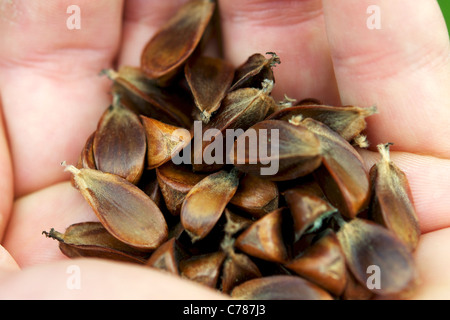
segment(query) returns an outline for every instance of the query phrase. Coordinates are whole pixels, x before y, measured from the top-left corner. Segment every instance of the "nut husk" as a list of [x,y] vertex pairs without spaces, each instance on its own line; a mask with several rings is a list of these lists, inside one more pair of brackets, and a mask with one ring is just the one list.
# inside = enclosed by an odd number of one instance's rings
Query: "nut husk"
[[205,123],[209,122],[212,115],[218,110],[221,105],[221,103],[232,83],[234,72],[234,68],[228,61],[218,58],[203,56],[188,60],[185,66],[185,77],[193,95],[196,106],[201,112],[202,121]]
[[122,178],[116,175],[91,169],[78,169],[70,165],[65,168],[72,173],[74,182],[76,186],[85,199],[87,201],[102,224],[115,238],[129,245],[140,249],[149,250],[153,250],[160,246],[166,239],[168,234],[168,227],[163,215],[160,210],[156,205],[143,191],[133,184]]
[[184,260],[180,262],[180,270],[182,276],[191,280],[195,281],[212,288],[216,288],[221,272],[223,263],[226,257],[225,253],[221,251],[210,253],[191,257],[191,258]]
[[256,218],[259,218],[272,211],[278,208],[279,202],[279,194],[277,184],[271,181],[247,173],[240,181],[238,189],[230,202],[233,206],[247,213]]
[[283,218],[283,212],[286,212],[285,208],[280,208],[264,216],[256,221],[250,226],[236,239],[235,246],[239,249],[247,254],[262,259],[282,263],[286,261],[288,257],[287,250],[284,243],[282,226]]
[[141,61],[141,67],[144,73],[151,79],[159,79],[161,83],[167,82],[178,70],[192,54],[200,41],[205,30],[212,16],[215,6],[214,2],[207,0],[194,0],[188,2],[180,8],[172,18],[163,26],[159,30],[149,41],[142,52]]
[[276,275],[250,280],[234,288],[231,295],[234,299],[249,300],[333,300],[333,297],[327,292],[316,285],[302,278],[296,276]]
[[215,225],[221,216],[226,206],[235,193],[239,183],[239,174],[235,169],[230,172],[223,170],[208,176],[195,185],[187,194],[182,204],[180,216],[182,224],[191,237],[194,242],[205,237]]
[[240,88],[261,88],[261,83],[266,79],[273,81],[275,81],[272,68],[280,63],[280,59],[276,54],[272,52],[267,52],[272,56],[268,60],[265,56],[259,53],[255,53],[248,58],[247,61],[238,67],[234,75],[233,84],[230,89],[231,92]]
[[306,249],[304,253],[289,262],[285,266],[299,275],[315,283],[328,291],[337,297],[342,294],[347,283],[347,273],[345,257],[341,249],[340,244],[335,233],[328,228],[325,234],[316,242]]
[[175,238],[172,238],[168,240],[154,251],[146,263],[147,266],[159,269],[176,275],[180,274],[179,268],[179,264],[181,260],[185,258],[188,255]]
[[376,107],[364,108],[356,106],[332,106],[313,104],[302,104],[306,102],[303,102],[299,105],[281,109],[269,116],[268,119],[275,119],[289,121],[292,117],[301,116],[304,118],[311,118],[320,122],[326,125],[341,135],[345,140],[350,141],[360,134],[367,126],[365,118],[374,114],[378,111]]
[[338,134],[327,126],[311,118],[307,118],[300,122],[313,132],[314,132],[321,142],[322,166],[313,173],[315,177],[329,201],[335,207],[345,216],[351,218],[355,217],[358,213],[367,207],[370,199],[370,185],[368,173],[366,171],[361,157],[357,151],[344,139]]
[[101,171],[116,174],[135,184],[139,181],[144,169],[145,155],[147,146],[146,142],[145,131],[137,115],[121,103],[120,97],[116,95],[112,104],[103,114],[98,124],[93,140],[92,145],[96,168]]
[[310,228],[320,224],[322,219],[326,218],[332,213],[336,212],[336,209],[325,200],[311,193],[297,189],[289,189],[283,193],[285,199],[287,204],[290,209],[294,224],[294,232],[295,236],[294,241],[298,241],[305,232]]
[[148,258],[148,253],[137,249],[126,244],[118,240],[114,237],[105,229],[101,223],[97,222],[83,222],[72,224],[66,229],[64,233],[60,233],[52,228],[49,232],[42,232],[48,237],[55,239],[59,241],[59,247],[62,253],[71,258],[82,257],[91,257],[107,259],[111,260],[144,264]]
[[419,239],[421,233],[417,215],[413,202],[413,198],[406,175],[389,157],[389,148],[390,144],[380,144],[378,148],[382,157],[379,162],[372,167],[370,171],[373,192],[370,210],[370,213],[374,220],[386,227],[393,232],[413,251],[417,247]]
[[[345,223],[337,233],[338,238],[346,258],[347,264],[352,273],[361,285],[368,287],[369,290],[375,294],[387,297],[407,297],[418,283],[417,272],[412,255],[408,247],[402,242],[389,230],[373,222],[358,218]],[[369,280],[368,271],[370,266],[375,266],[379,271],[379,286],[371,288],[367,285]]]

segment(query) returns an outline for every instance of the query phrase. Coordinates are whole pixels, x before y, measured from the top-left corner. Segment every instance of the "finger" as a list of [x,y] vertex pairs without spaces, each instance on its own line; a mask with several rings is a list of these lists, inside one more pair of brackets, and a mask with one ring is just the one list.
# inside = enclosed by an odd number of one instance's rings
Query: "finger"
[[2,19],[0,19],[0,89],[2,93],[3,107],[14,167],[14,183],[16,195],[22,195],[63,179],[64,175],[58,163],[65,159],[69,164],[75,162],[84,142],[96,126],[96,121],[109,103],[108,89],[110,84],[106,78],[97,76],[100,70],[110,66],[114,58],[119,43],[122,3],[118,0],[86,1],[78,1],[80,29],[69,29],[68,23],[74,13],[67,13],[68,3],[63,1],[2,1]]
[[57,262],[25,269],[0,280],[1,289],[0,294],[0,299],[29,299],[52,300],[80,299],[87,300],[94,299],[111,300],[136,299],[167,300],[196,300],[200,299],[204,300],[225,299],[227,297],[218,292],[191,281],[177,277],[146,267],[123,263],[105,261],[91,258]]
[[0,245],[0,278],[4,275],[6,275],[10,273],[10,272],[19,271],[20,269],[18,265],[14,259],[4,247]]
[[450,299],[450,280],[448,276],[448,267],[450,264],[450,256],[447,244],[450,242],[450,229],[448,228],[423,235],[420,240],[418,247],[415,252],[420,282],[421,282],[411,299],[418,300],[446,300]]
[[437,1],[419,0],[412,5],[410,1],[370,0],[345,0],[341,1],[323,0],[324,12],[331,51],[342,103],[366,106],[376,105],[380,113],[368,118],[368,138],[375,147],[378,143],[395,142],[393,149],[450,158],[450,127],[447,120],[450,115],[450,52],[449,39],[444,20]]
[[[425,156],[402,152],[390,152],[391,159],[406,175],[409,182],[422,233],[426,233],[444,228],[450,227],[450,217],[447,210],[450,206],[450,199],[448,195],[450,192],[450,187],[448,183],[450,180],[450,160],[441,159],[430,156]],[[365,160],[366,168],[369,171],[373,164],[379,161],[380,157],[378,153],[365,150],[361,150],[361,154]]]
[[301,99],[309,97],[317,98],[329,104],[339,104],[339,99],[327,42],[322,11],[321,1],[317,0],[280,1],[266,0],[251,1],[233,0],[219,1],[220,13],[222,24],[224,56],[237,66],[246,61],[249,56],[255,53],[260,53],[264,54],[269,51],[277,53],[282,63],[274,68],[276,83],[274,91],[274,96],[281,99],[285,93],[292,98]]
[[156,0],[126,0],[124,10],[123,33],[123,38],[118,63],[120,65],[140,66],[140,61],[141,53],[147,43],[156,32],[176,11],[186,0],[168,0],[164,1]]
[[0,177],[2,177],[0,184],[0,242],[1,242],[6,227],[8,223],[9,217],[12,209],[13,197],[13,178],[12,167],[8,143],[3,118],[3,112],[1,102],[1,95],[0,97]]
[[23,197],[15,201],[13,209],[13,213],[4,238],[3,244],[8,251],[14,256],[17,262],[22,268],[38,264],[42,264],[57,260],[67,259],[60,251],[57,242],[44,236],[41,232],[48,231],[52,228],[63,233],[70,224],[88,221],[98,221],[93,211],[78,191],[68,182],[63,182],[46,188]]

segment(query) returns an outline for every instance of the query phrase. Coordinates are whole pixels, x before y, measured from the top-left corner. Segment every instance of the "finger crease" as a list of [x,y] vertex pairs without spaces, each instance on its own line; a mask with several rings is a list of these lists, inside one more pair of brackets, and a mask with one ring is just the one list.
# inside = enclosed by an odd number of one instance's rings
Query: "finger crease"
[[448,46],[442,46],[426,45],[419,48],[415,48],[412,50],[393,50],[389,48],[357,54],[344,56],[334,55],[333,62],[336,69],[339,69],[339,73],[350,74],[352,77],[369,80],[374,79],[378,81],[381,80],[405,75],[409,76],[418,72],[438,70],[443,67],[450,65],[450,50]]
[[224,23],[243,24],[241,23],[250,24],[255,26],[276,27],[283,27],[287,25],[292,25],[305,23],[323,15],[322,7],[317,5],[314,0],[314,5],[308,4],[294,5],[290,2],[261,3],[257,2],[248,4],[243,8],[236,10],[226,10],[222,14],[222,20]]

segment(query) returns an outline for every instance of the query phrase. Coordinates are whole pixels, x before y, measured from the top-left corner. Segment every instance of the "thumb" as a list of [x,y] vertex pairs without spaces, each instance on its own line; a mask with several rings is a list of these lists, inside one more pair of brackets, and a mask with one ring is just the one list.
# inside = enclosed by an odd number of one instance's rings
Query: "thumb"
[[19,271],[20,269],[18,265],[14,259],[6,249],[1,245],[0,246],[0,278],[3,274],[15,271]]

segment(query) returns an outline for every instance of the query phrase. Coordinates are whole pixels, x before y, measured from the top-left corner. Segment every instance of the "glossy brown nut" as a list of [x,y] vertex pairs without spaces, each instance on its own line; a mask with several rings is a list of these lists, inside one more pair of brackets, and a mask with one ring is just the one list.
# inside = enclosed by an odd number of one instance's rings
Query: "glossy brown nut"
[[370,210],[373,219],[395,233],[411,250],[415,250],[417,246],[421,232],[416,211],[414,206],[413,199],[408,180],[405,174],[389,157],[389,144],[386,144],[378,146],[382,159],[371,168],[370,175],[372,183],[373,193]]
[[83,222],[70,225],[63,234],[57,231],[52,228],[49,232],[42,232],[48,237],[58,240],[60,249],[62,253],[71,258],[82,257],[91,257],[143,264],[145,263],[148,257],[148,253],[141,251],[118,240],[114,237],[98,222]]
[[232,205],[247,213],[251,214],[254,217],[259,218],[268,213],[278,208],[279,200],[279,194],[277,185],[272,181],[248,174],[240,180],[240,183],[237,191],[230,201]]
[[162,244],[167,239],[168,231],[167,224],[162,213],[155,203],[140,189],[126,180],[116,175],[90,169],[78,169],[70,165],[65,168],[72,173],[75,184],[77,188],[93,210],[99,220],[109,233],[119,240],[131,246],[145,250],[153,250]]
[[230,293],[234,287],[249,280],[257,278],[262,277],[262,274],[257,266],[249,257],[244,254],[237,253],[231,252],[225,261],[223,266],[221,288],[222,292],[226,293]]
[[291,189],[284,192],[283,194],[292,216],[294,224],[294,232],[295,236],[294,241],[298,241],[305,232],[316,224],[320,225],[323,218],[328,217],[331,213],[336,212],[336,209],[332,206],[327,201],[316,195],[300,189]]
[[209,175],[205,173],[194,173],[190,167],[186,165],[176,165],[171,160],[156,169],[157,179],[168,210],[174,215],[180,215],[181,206],[185,197],[194,186],[203,179]]
[[[377,295],[392,297],[403,297],[408,294],[410,294],[417,284],[417,273],[412,255],[408,247],[395,236],[392,232],[376,223],[366,220],[356,218],[343,225],[337,234],[341,246],[346,257],[347,265],[360,284],[367,287],[370,291]],[[379,283],[374,283],[368,286],[369,281],[375,280]],[[371,273],[374,277],[370,279]]]
[[147,160],[146,164],[148,169],[153,169],[158,167],[172,159],[172,157],[179,153],[183,148],[189,144],[191,140],[190,133],[186,130],[182,128],[166,124],[157,120],[143,116],[140,116],[144,128],[146,133],[147,141]]
[[193,59],[192,58],[185,64],[185,77],[193,95],[196,106],[201,112],[202,121],[205,123],[209,122],[211,117],[219,108],[223,99],[232,83],[234,72],[234,68],[230,63],[223,59],[204,56]]
[[157,87],[155,83],[147,78],[139,68],[128,66],[122,66],[117,72],[113,70],[109,69],[103,71],[113,82],[112,91],[114,95],[119,95],[127,106],[136,113],[142,115],[156,119],[165,123],[186,128],[190,128],[193,119],[190,115],[194,107],[194,103],[189,93],[180,87],[174,85],[169,88],[163,88]]
[[304,279],[297,276],[276,275],[250,280],[234,288],[231,294],[232,298],[244,300],[333,300],[333,297],[327,292],[316,285]]
[[230,91],[236,90],[240,88],[261,88],[261,83],[266,79],[270,80],[275,81],[272,68],[281,62],[279,58],[274,52],[268,52],[272,56],[267,59],[263,54],[257,53],[250,56],[247,61],[237,68],[234,76],[232,88],[231,86]]
[[83,168],[96,169],[96,167],[93,149],[93,143],[95,135],[94,131],[88,138],[80,154],[79,161],[77,167],[78,169]]
[[95,160],[96,168],[101,171],[118,175],[135,184],[138,182],[143,172],[147,146],[145,132],[138,116],[121,103],[120,97],[115,96],[113,104],[104,112],[98,124],[93,141],[93,153]]
[[307,118],[300,122],[314,133],[320,139],[323,158],[322,165],[314,172],[314,176],[318,182],[329,201],[335,207],[345,216],[351,218],[355,217],[359,212],[367,207],[370,199],[370,186],[368,173],[366,171],[361,157],[357,151],[344,139],[338,134],[325,125],[311,118]]
[[[291,180],[308,174],[312,172],[320,166],[322,159],[322,154],[321,143],[317,136],[305,127],[301,125],[296,125],[280,120],[264,120],[254,125],[245,133],[236,140],[234,147],[230,152],[229,156],[233,161],[236,168],[244,172],[265,178],[274,181],[280,181]],[[276,173],[266,173],[263,171],[271,167],[275,162],[278,166]],[[263,143],[267,140],[267,150],[258,150],[264,137],[267,137]],[[258,141],[255,143],[247,143],[247,137],[257,136]],[[270,153],[273,149],[277,154],[273,155]],[[277,135],[278,139],[274,139],[273,134]]]
[[176,238],[171,238],[164,243],[154,251],[146,263],[146,265],[155,268],[166,271],[173,274],[180,275],[179,264],[181,260],[187,257],[187,253],[181,247],[177,242]]
[[285,265],[288,269],[292,270],[299,275],[315,283],[328,291],[337,297],[341,295],[346,285],[346,274],[347,272],[345,258],[336,235],[334,232],[330,230],[305,251],[302,255],[294,259]]
[[152,37],[143,50],[141,58],[141,68],[148,77],[153,79],[170,78],[180,68],[193,52],[199,43],[206,28],[212,16],[215,6],[214,2],[207,0],[194,0],[188,2],[180,8],[172,18],[158,30],[158,32]]
[[232,170],[231,172],[221,171],[212,174],[203,179],[192,188],[186,196],[183,202],[180,215],[181,221],[185,229],[194,241],[204,238],[216,224],[223,212],[226,206],[235,193],[239,183],[238,171]]
[[308,105],[303,104],[304,102],[302,104],[286,108],[283,108],[269,116],[268,119],[275,119],[288,121],[296,116],[301,116],[304,118],[311,118],[321,122],[340,134],[345,140],[350,141],[362,132],[367,126],[365,118],[374,114],[377,112],[377,107],[365,108],[354,106],[332,106],[312,104]]
[[255,222],[250,226],[236,239],[235,246],[242,251],[251,256],[270,261],[281,263],[286,262],[288,255],[284,241],[282,228],[283,216],[286,212],[286,208],[281,208],[267,214]]
[[180,270],[182,276],[188,279],[195,281],[212,288],[216,288],[221,271],[223,263],[226,257],[225,253],[221,251],[210,253],[192,257],[188,259],[181,261],[179,266]]
[[[95,160],[93,152],[93,141],[95,134],[95,130],[88,138],[85,143],[79,156],[78,161],[76,167],[77,168],[79,169],[84,168],[96,169]],[[72,186],[76,186],[73,180],[73,177],[70,178]]]

